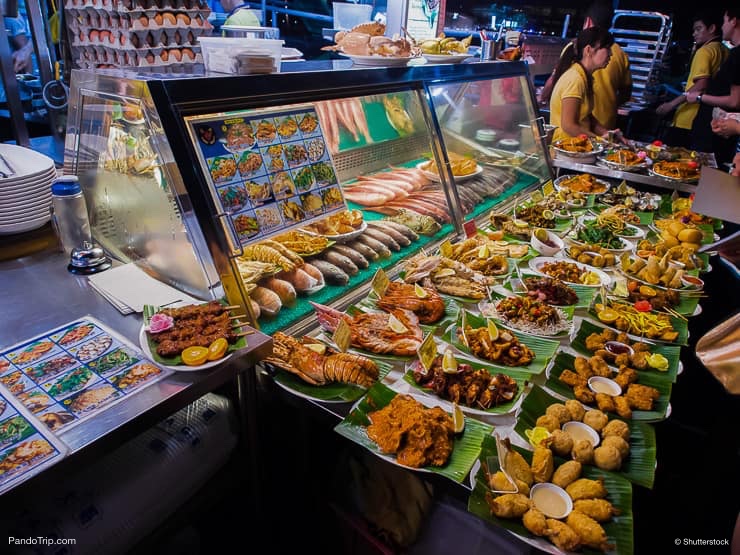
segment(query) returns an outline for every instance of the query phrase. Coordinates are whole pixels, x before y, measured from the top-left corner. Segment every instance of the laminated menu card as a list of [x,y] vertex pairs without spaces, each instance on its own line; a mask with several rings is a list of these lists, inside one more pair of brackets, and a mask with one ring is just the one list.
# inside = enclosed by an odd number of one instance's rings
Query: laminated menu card
[[9,393],[14,404],[23,406],[51,431],[58,433],[94,416],[111,405],[124,399],[133,392],[158,381],[173,372],[154,364],[124,338],[90,316],[86,316],[0,351],[0,382]]

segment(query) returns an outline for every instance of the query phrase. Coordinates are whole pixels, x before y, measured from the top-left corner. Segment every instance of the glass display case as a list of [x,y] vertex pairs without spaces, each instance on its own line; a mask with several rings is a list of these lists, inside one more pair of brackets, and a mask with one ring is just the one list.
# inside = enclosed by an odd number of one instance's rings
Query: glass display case
[[313,310],[311,302],[342,307],[365,293],[378,267],[397,274],[401,261],[463,233],[467,220],[486,221],[491,208],[551,178],[550,165],[526,64],[513,62],[386,68],[327,70],[311,63],[290,65],[297,72],[255,77],[205,77],[76,71],[73,75],[66,151],[68,171],[79,173],[90,209],[94,238],[117,258],[138,263],[161,279],[202,298],[226,294],[231,304],[243,304],[265,333],[301,327]]

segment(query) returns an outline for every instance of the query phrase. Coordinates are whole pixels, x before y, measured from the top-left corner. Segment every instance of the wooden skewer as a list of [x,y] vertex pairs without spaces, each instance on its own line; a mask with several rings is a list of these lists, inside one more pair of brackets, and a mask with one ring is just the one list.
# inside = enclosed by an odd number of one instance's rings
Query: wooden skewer
[[230,320],[234,320],[244,318],[246,318],[246,315],[244,314],[241,314],[239,315],[230,316],[229,319]]
[[253,334],[255,333],[255,330],[246,330],[246,331],[234,334],[237,337],[241,337]]

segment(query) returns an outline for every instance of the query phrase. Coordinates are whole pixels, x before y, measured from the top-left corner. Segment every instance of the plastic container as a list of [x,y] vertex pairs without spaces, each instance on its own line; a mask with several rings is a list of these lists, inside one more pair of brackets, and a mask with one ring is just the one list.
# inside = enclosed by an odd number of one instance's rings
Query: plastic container
[[202,54],[206,71],[230,74],[254,74],[275,73],[280,71],[283,40],[269,39],[260,39],[237,37],[199,37],[199,42],[202,48]]
[[336,29],[350,29],[361,23],[371,22],[373,5],[348,3],[344,2],[333,2],[333,27]]
[[51,185],[52,197],[52,221],[62,248],[67,254],[71,254],[73,250],[92,240],[86,203],[77,176],[62,176]]
[[279,39],[280,35],[280,28],[272,27],[249,26],[241,25],[222,25],[221,28],[224,37],[230,38],[239,37],[259,39]]

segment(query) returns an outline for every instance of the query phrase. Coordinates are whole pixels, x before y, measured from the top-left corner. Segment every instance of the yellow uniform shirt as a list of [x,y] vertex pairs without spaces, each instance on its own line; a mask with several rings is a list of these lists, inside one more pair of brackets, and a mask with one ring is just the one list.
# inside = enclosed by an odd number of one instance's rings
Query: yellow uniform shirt
[[550,101],[550,124],[558,127],[554,130],[553,141],[571,137],[561,129],[562,100],[566,98],[575,98],[580,100],[579,121],[585,127],[590,127],[589,117],[593,107],[593,95],[588,91],[587,76],[581,64],[575,63],[563,73],[554,86]]
[[594,100],[593,115],[600,123],[608,129],[616,128],[617,108],[617,91],[631,90],[632,82],[628,57],[618,44],[614,43],[611,48],[611,56],[609,62],[605,68],[597,70],[593,73],[593,88]]
[[[689,73],[684,91],[688,91],[694,84],[696,80],[713,76],[728,56],[729,50],[719,41],[712,41],[704,44],[696,51],[692,60]],[[691,130],[694,118],[699,108],[699,103],[694,103],[690,104],[685,102],[675,111],[673,122],[674,127]]]

